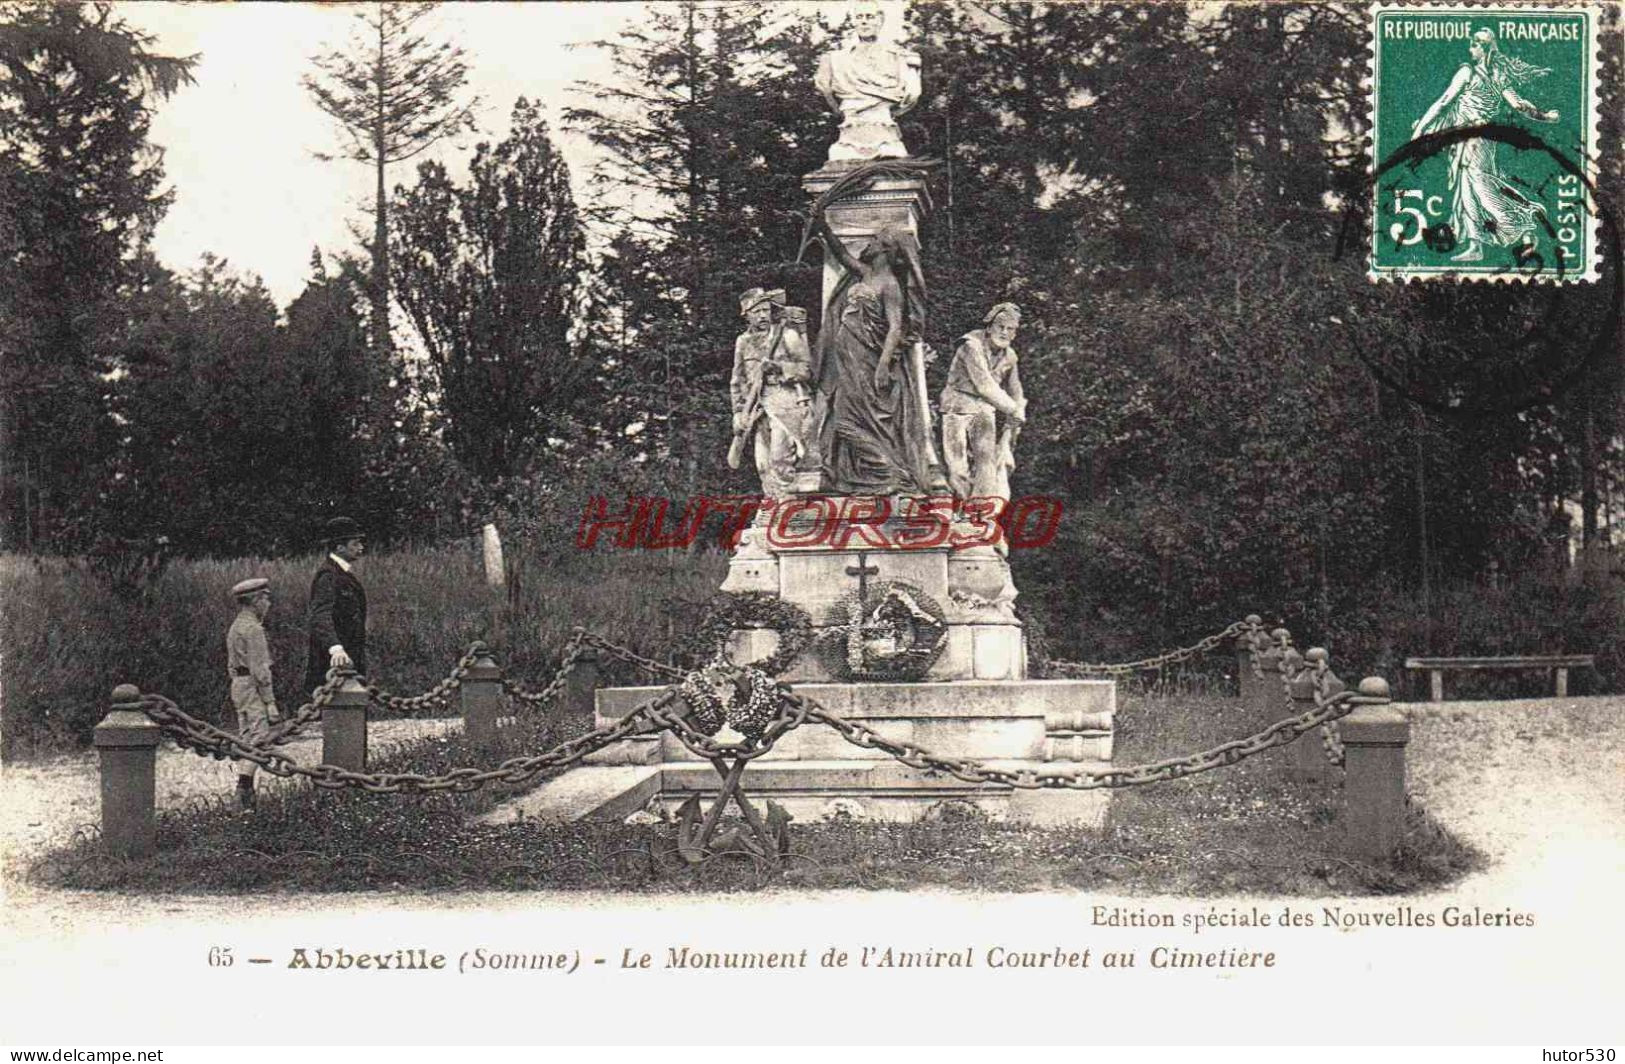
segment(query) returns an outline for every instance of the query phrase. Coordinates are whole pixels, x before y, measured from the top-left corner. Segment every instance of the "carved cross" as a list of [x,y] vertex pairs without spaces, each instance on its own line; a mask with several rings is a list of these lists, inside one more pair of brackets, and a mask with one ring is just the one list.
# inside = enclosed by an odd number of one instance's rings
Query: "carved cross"
[[858,555],[858,565],[845,567],[846,575],[853,575],[858,576],[860,608],[867,610],[867,577],[879,574],[879,566],[868,566],[867,561],[867,552],[859,550]]

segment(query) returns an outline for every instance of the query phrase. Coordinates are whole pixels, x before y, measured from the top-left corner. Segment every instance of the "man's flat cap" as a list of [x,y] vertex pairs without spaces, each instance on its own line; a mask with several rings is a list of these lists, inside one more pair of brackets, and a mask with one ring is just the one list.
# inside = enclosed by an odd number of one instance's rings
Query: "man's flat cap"
[[330,519],[325,525],[325,537],[328,542],[342,542],[354,539],[365,538],[365,534],[353,519],[343,516],[339,516]]
[[231,595],[235,598],[242,598],[269,588],[269,580],[265,578],[251,578],[240,581],[231,588]]

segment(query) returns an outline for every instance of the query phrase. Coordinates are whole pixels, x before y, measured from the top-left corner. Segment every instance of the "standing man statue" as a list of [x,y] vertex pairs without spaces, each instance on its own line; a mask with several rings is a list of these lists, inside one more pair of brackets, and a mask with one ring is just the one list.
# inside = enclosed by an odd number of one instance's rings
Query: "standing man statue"
[[336,517],[327,522],[325,538],[330,552],[314,575],[311,588],[308,617],[309,648],[305,689],[312,690],[322,685],[330,668],[351,667],[364,676],[367,670],[366,643],[366,594],[352,568],[365,552],[364,536],[356,522],[347,517]]
[[741,310],[748,328],[737,338],[730,386],[734,434],[728,457],[730,468],[739,468],[747,444],[752,450],[765,497],[782,500],[792,492],[796,465],[805,448],[805,424],[809,405],[810,355],[805,336],[805,310],[785,306],[785,290],[752,288],[741,295]]
[[[250,578],[235,584],[230,591],[238,606],[238,613],[229,628],[226,638],[227,665],[231,697],[236,713],[239,737],[245,742],[259,746],[267,740],[270,726],[281,720],[274,692],[269,649],[263,626],[271,601],[268,579]],[[254,807],[256,766],[252,761],[238,760],[237,796],[239,805],[244,810]]]
[[920,55],[879,40],[885,17],[880,5],[872,0],[860,0],[851,10],[850,21],[856,39],[840,49],[823,54],[815,78],[815,86],[843,117],[839,138],[827,154],[829,162],[860,161],[909,156],[895,119],[915,106],[921,94]]
[[[1026,402],[1018,372],[1018,355],[1011,345],[1020,324],[1020,310],[1014,303],[1000,303],[991,309],[984,320],[986,328],[970,332],[962,338],[951,363],[940,403],[948,478],[954,494],[959,498],[994,497],[1009,500],[1009,473],[1014,467],[1013,446],[1026,417]],[[1005,418],[1002,432],[998,424],[999,414]]]

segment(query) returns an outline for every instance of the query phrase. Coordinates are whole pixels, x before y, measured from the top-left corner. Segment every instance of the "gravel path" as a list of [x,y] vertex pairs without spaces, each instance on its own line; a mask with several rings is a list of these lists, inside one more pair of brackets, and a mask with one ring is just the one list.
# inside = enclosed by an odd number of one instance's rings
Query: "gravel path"
[[[1402,707],[1413,722],[1410,768],[1410,791],[1440,822],[1490,856],[1490,867],[1455,888],[1476,893],[1526,879],[1530,869],[1552,859],[1625,869],[1625,697],[1596,697],[1521,701],[1412,704]],[[38,764],[7,766],[0,780],[0,848],[6,856],[2,884],[8,898],[8,919],[37,919],[62,906],[98,905],[98,898],[38,890],[19,882],[15,866],[71,838],[76,828],[98,821],[99,801],[95,755],[89,752]],[[230,795],[233,787],[233,763],[198,757],[167,744],[160,751],[157,777],[159,807],[174,808],[203,795]],[[389,721],[373,726],[377,743],[396,742],[458,725],[455,721]],[[289,746],[290,755],[307,764],[319,760],[319,739],[305,738]],[[197,902],[240,912],[254,900],[200,898]],[[261,787],[289,785],[261,774]],[[290,896],[278,896],[276,907],[286,908]]]
[[[5,766],[0,772],[0,882],[10,907],[49,903],[48,894],[19,882],[19,867],[41,854],[72,839],[77,830],[100,823],[99,777],[96,752],[88,751],[35,763]],[[159,747],[156,771],[156,798],[159,809],[174,809],[204,798],[231,797],[235,792],[236,763],[208,758],[185,751],[167,741]],[[459,719],[374,721],[369,725],[370,745],[374,753],[393,744],[462,727]],[[314,735],[306,734],[283,747],[286,754],[301,764],[318,764],[321,758],[320,729]],[[263,791],[296,785],[261,772],[256,786]]]
[[[1089,912],[1118,904],[1183,915],[1292,907],[1316,917],[1322,904],[1265,898],[1153,899],[1051,892],[991,897],[944,891],[638,896],[501,892],[221,895],[132,895],[46,891],[22,884],[6,867],[0,979],[11,1014],[0,1022],[0,1041],[112,1044],[143,1036],[155,1044],[400,1041],[426,1045],[482,1038],[526,1044],[543,1037],[602,1039],[607,1031],[667,1039],[692,1030],[694,1001],[719,989],[721,973],[619,974],[613,967],[626,946],[658,952],[674,943],[716,948],[1020,943],[1035,948],[1174,945],[1279,949],[1284,968],[1278,973],[1030,973],[1030,978],[988,970],[956,973],[799,972],[795,982],[755,977],[727,982],[730,1032],[768,1042],[784,1038],[784,988],[833,999],[932,992],[931,1030],[948,1039],[1009,1038],[1015,1030],[1136,1041],[1164,1028],[1171,1005],[1186,1029],[1222,1039],[1536,1044],[1559,1036],[1594,1046],[1618,1043],[1617,980],[1609,976],[1625,944],[1616,895],[1625,870],[1625,697],[1412,706],[1411,791],[1439,821],[1491,856],[1488,869],[1432,896],[1352,900],[1341,908],[1388,917],[1411,908],[1532,912],[1534,929],[1409,932],[1391,929],[1186,933],[1092,928]],[[473,947],[603,951],[580,975],[510,974],[489,978],[356,977],[208,965],[222,944],[285,966],[290,946],[369,948],[432,947],[455,957]],[[0,844],[13,862],[39,853],[98,816],[95,759],[84,755],[7,769],[0,781]],[[232,766],[167,749],[159,766],[160,801],[171,808],[202,794],[230,794]],[[853,1008],[839,1013],[841,1038],[884,1042],[916,1027],[897,1023],[896,1009]],[[1010,1028],[989,1020],[988,995],[1013,995],[1026,1019]],[[1380,1023],[1326,1028],[1327,1018],[1362,1014],[1349,1003],[1387,1001]],[[401,721],[378,730],[398,740],[424,725]],[[623,1029],[629,992],[643,1025]],[[301,999],[295,1023],[274,1004]],[[315,760],[318,744],[303,741],[294,756]],[[1237,1026],[1237,1017],[1265,1017],[1269,1022]],[[383,1028],[360,1018],[389,1016]]]

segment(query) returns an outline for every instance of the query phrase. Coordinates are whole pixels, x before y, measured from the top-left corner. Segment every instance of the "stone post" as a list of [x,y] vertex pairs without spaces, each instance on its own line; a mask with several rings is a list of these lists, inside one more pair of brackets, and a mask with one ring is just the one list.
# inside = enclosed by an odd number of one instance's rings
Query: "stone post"
[[1399,843],[1402,834],[1406,803],[1406,750],[1411,728],[1405,716],[1391,707],[1390,687],[1382,677],[1368,677],[1359,683],[1360,706],[1342,720],[1340,725],[1345,754],[1345,783],[1344,806],[1345,844],[1352,855],[1367,860],[1387,859]]
[[1249,629],[1237,636],[1235,642],[1236,667],[1238,680],[1239,697],[1247,704],[1257,704],[1257,690],[1259,678],[1254,671],[1252,662],[1254,639],[1263,620],[1256,614],[1250,614],[1244,619]]
[[1263,675],[1258,684],[1254,704],[1258,717],[1265,721],[1272,721],[1280,718],[1287,706],[1283,693],[1281,671],[1284,652],[1290,648],[1291,638],[1289,631],[1284,628],[1277,628],[1270,633],[1272,643],[1260,652],[1259,662]]
[[465,735],[472,743],[483,745],[494,742],[497,732],[497,722],[503,703],[501,682],[502,671],[489,653],[481,652],[469,667],[463,679],[459,692]]
[[583,647],[577,657],[575,665],[566,678],[563,706],[566,712],[584,715],[590,719],[596,712],[595,691],[601,684],[599,651],[591,647]]
[[108,715],[93,729],[93,742],[99,754],[103,846],[112,854],[126,857],[139,857],[151,854],[156,846],[155,793],[155,764],[157,747],[162,739],[162,729],[139,709],[141,694],[135,685],[123,684],[112,689]]
[[[1292,683],[1293,714],[1301,714],[1314,709],[1317,675],[1323,670],[1327,675],[1327,698],[1344,690],[1344,684],[1330,671],[1327,650],[1315,646],[1304,655],[1305,667],[1301,669]],[[1302,735],[1290,745],[1294,769],[1306,778],[1324,779],[1330,776],[1333,765],[1327,760],[1322,729],[1316,728]]]
[[358,772],[365,772],[367,762],[367,714],[369,699],[366,688],[352,672],[344,680],[322,712],[323,744],[322,763]]

